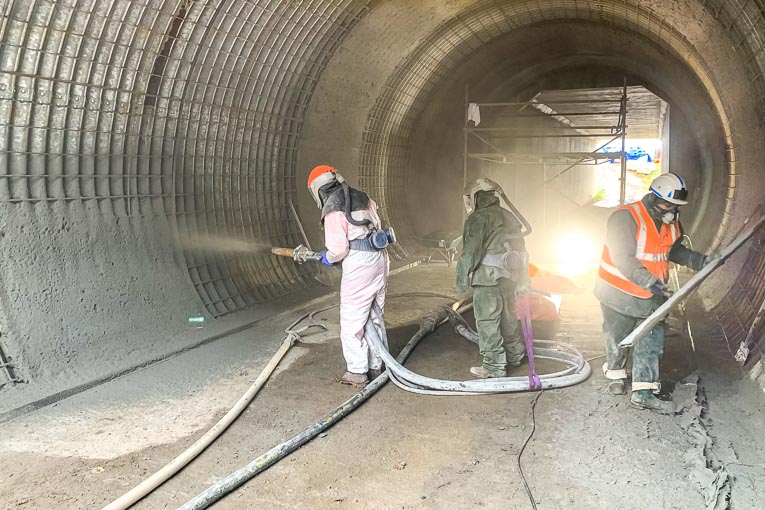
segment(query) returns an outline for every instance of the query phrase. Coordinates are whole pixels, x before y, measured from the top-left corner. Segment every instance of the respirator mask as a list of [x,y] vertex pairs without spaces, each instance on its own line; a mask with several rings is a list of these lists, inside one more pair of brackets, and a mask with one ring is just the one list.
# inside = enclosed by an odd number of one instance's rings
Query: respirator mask
[[660,199],[655,199],[655,203],[652,209],[656,217],[660,218],[663,224],[672,224],[677,222],[679,218],[679,206]]

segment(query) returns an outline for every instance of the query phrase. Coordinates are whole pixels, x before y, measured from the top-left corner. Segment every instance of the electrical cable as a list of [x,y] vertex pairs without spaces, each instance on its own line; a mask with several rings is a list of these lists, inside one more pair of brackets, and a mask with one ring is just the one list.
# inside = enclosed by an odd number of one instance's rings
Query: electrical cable
[[544,390],[540,390],[536,394],[531,403],[532,428],[529,434],[526,438],[521,448],[517,457],[517,467],[521,477],[524,488],[529,498],[533,510],[537,510],[536,502],[532,492],[528,484],[522,468],[521,459],[526,447],[536,431],[535,409],[536,405]]

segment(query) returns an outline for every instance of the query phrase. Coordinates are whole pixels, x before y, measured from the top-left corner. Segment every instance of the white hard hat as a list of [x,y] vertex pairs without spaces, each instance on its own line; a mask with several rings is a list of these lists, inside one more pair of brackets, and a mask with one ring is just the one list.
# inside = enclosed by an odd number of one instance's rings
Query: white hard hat
[[678,205],[684,205],[688,203],[686,199],[688,195],[684,180],[678,176],[672,173],[666,173],[659,176],[653,180],[650,186],[650,190],[653,194],[666,201]]
[[480,191],[487,191],[494,192],[498,195],[502,195],[503,191],[500,185],[494,181],[486,178],[480,178],[466,187],[462,197],[468,214],[472,213],[475,208],[475,194]]

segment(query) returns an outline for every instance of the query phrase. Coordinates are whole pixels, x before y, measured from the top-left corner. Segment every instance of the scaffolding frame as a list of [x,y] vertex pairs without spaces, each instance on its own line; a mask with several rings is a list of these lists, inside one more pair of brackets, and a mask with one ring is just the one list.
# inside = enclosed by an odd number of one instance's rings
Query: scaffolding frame
[[[467,186],[468,167],[470,159],[502,164],[535,163],[566,166],[563,170],[544,180],[544,187],[577,166],[588,165],[598,165],[608,161],[620,159],[620,204],[624,206],[626,199],[627,156],[626,152],[627,110],[627,85],[625,77],[622,88],[622,94],[619,99],[554,101],[538,101],[539,93],[526,102],[474,103],[480,108],[497,108],[518,107],[518,111],[509,115],[505,114],[504,118],[551,118],[563,125],[556,127],[471,127],[469,115],[470,105],[469,84],[465,85],[464,131],[463,186]],[[549,138],[572,139],[609,139],[591,152],[506,152],[493,143],[487,134],[492,134],[491,138],[514,139],[544,139]],[[546,111],[539,109],[537,113],[524,113],[525,109],[536,106],[574,105],[590,105],[598,111],[580,109],[568,112]],[[613,124],[568,125],[563,121],[569,117],[583,117],[602,117],[614,116]],[[473,152],[469,151],[469,140],[471,136],[481,143],[482,152]],[[621,152],[602,152],[604,148],[619,139],[621,143]],[[558,129],[562,133],[555,133]],[[614,109],[617,104],[618,110]]]

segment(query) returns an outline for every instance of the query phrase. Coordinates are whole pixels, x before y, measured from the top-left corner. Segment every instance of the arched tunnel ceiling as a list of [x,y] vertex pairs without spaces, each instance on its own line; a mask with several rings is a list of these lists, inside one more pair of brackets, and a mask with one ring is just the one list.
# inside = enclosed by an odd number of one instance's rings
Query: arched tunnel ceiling
[[0,299],[0,329],[20,364],[32,378],[96,360],[124,363],[115,353],[128,351],[138,360],[185,342],[185,318],[200,313],[218,317],[305,287],[311,279],[305,270],[264,253],[224,255],[182,249],[177,237],[190,232],[292,246],[302,241],[291,201],[315,241],[320,236],[303,180],[311,165],[331,162],[370,191],[392,223],[408,229],[406,176],[411,154],[412,131],[430,96],[481,48],[524,27],[559,21],[580,21],[618,28],[673,55],[692,71],[708,97],[722,134],[717,173],[723,213],[713,234],[716,243],[740,223],[762,193],[761,99],[765,88],[765,23],[758,3],[744,0],[679,1],[469,0],[411,2],[335,0],[279,1],[275,0],[7,0],[0,5],[0,223],[4,285]]

